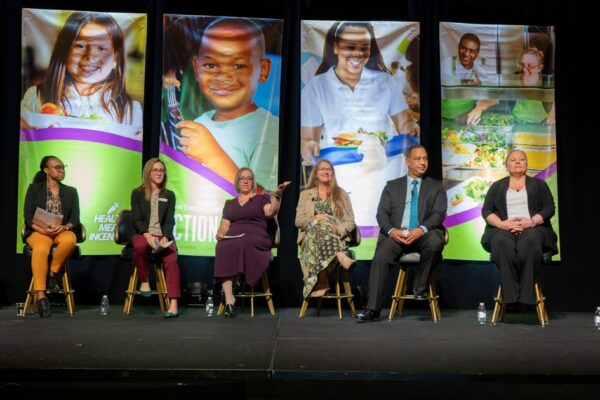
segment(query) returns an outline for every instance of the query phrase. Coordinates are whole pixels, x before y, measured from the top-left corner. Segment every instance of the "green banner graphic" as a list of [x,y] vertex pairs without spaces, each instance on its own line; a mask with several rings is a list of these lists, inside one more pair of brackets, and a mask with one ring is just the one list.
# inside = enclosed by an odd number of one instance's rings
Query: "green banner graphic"
[[546,181],[553,195],[557,210],[551,222],[555,232],[559,235],[556,151],[556,132],[554,78],[554,26],[482,25],[455,23],[440,23],[440,59],[442,106],[442,156],[444,184],[448,195],[448,215],[445,222],[451,238],[444,251],[444,258],[464,260],[489,260],[489,254],[482,249],[480,241],[486,224],[480,212],[488,189],[493,182],[508,175],[505,163],[507,155],[514,149],[524,151],[528,160],[527,174]]
[[169,175],[168,188],[174,191],[177,201],[175,217],[176,222],[175,233],[179,254],[188,255],[214,256],[215,238],[225,201],[236,194],[233,182],[238,168],[249,167],[254,171],[259,192],[276,190],[278,178],[279,129],[279,105],[281,70],[282,20],[176,15],[164,15],[163,103],[161,121],[161,157],[166,163]]
[[34,176],[40,169],[40,161],[44,156],[55,155],[67,165],[64,183],[77,189],[80,203],[80,218],[86,229],[87,239],[81,245],[82,253],[88,255],[118,254],[121,248],[114,243],[113,231],[118,211],[129,206],[131,189],[139,185],[143,131],[143,96],[146,41],[146,14],[104,13],[56,10],[23,9],[22,30],[23,68],[23,94],[21,105],[18,211],[20,218],[17,228],[17,252],[21,252],[23,247],[20,237],[25,193]]

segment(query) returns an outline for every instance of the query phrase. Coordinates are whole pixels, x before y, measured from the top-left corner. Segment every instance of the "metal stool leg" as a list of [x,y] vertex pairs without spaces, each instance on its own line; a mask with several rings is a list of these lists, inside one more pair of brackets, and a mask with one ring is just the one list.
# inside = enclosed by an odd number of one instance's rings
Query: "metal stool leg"
[[402,291],[402,288],[404,284],[404,277],[402,268],[400,268],[398,277],[396,283],[395,289],[392,298],[392,302],[388,318],[391,322],[395,316],[398,306],[399,302]]
[[33,289],[34,285],[34,279],[32,276],[29,287],[27,291],[26,299],[23,312],[26,316],[29,312],[29,308],[34,306],[36,301],[35,292]]
[[74,313],[74,300],[73,291],[71,287],[70,279],[70,275],[68,266],[67,262],[64,267],[64,271],[62,279],[63,287],[63,291],[65,296],[68,313],[71,317]]
[[267,273],[265,272],[261,278],[264,292],[268,307],[271,315],[275,315],[275,310],[270,289],[270,286],[268,280]]
[[162,312],[166,312],[169,306],[169,302],[164,271],[163,265],[155,264],[155,272],[157,291],[158,296],[159,300],[159,304]]
[[348,270],[344,269],[343,269],[342,273],[342,277],[344,289],[347,296],[347,300],[350,308],[352,317],[356,317],[356,312],[353,300],[353,296],[351,287],[349,282],[349,278],[350,274]]
[[501,286],[499,286],[495,300],[495,304],[492,316],[492,325],[496,325],[501,312],[504,308],[504,305],[502,299],[502,291]]

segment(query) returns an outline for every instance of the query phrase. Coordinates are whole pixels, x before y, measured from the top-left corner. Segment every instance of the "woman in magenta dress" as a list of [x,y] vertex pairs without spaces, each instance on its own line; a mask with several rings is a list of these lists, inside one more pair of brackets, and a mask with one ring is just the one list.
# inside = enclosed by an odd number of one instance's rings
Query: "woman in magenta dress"
[[[221,222],[216,237],[217,241],[215,263],[214,277],[221,280],[226,304],[224,317],[229,318],[234,317],[234,308],[235,298],[233,294],[233,280],[238,274],[243,273],[247,284],[255,286],[268,266],[273,245],[276,226],[270,219],[274,218],[279,210],[282,193],[290,182],[280,184],[272,197],[268,194],[256,194],[257,187],[253,171],[248,168],[240,168],[236,174],[234,184],[239,196],[233,199],[226,201]],[[275,229],[269,228],[275,225]]]

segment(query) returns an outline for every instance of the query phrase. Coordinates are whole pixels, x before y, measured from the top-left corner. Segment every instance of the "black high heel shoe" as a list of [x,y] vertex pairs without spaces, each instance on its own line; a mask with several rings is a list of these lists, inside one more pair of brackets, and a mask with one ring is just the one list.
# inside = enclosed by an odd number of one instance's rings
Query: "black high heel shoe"
[[47,290],[52,292],[56,292],[60,291],[59,279],[57,274],[51,274],[48,276],[47,289]]
[[225,307],[224,317],[227,318],[234,318],[235,316],[235,309],[233,304],[227,304]]
[[50,309],[50,305],[49,301],[47,297],[37,299],[37,303],[38,313],[41,319],[42,318],[48,318],[52,316],[51,310]]

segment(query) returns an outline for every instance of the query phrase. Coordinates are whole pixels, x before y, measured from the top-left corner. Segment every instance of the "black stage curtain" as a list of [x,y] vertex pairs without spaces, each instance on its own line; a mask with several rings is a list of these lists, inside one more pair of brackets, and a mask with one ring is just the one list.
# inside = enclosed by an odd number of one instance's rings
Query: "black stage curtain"
[[[600,280],[600,274],[593,256],[593,241],[578,239],[592,232],[592,200],[585,187],[593,183],[593,147],[577,141],[585,140],[578,130],[576,91],[583,73],[575,70],[579,63],[573,62],[573,52],[581,34],[575,8],[571,2],[556,0],[493,0],[410,0],[391,3],[383,0],[359,1],[270,0],[211,2],[176,0],[109,0],[84,4],[79,1],[57,0],[36,1],[15,0],[1,2],[0,42],[4,60],[0,65],[2,118],[0,139],[2,192],[0,203],[5,229],[0,242],[3,261],[0,265],[0,304],[22,301],[30,274],[26,258],[15,254],[14,226],[22,221],[22,212],[17,210],[17,184],[18,142],[21,63],[20,58],[21,8],[77,9],[123,12],[144,12],[148,14],[148,31],[145,96],[145,140],[143,150],[144,161],[158,154],[162,47],[162,13],[170,13],[284,18],[284,42],[282,71],[280,149],[280,180],[299,181],[300,19],[358,20],[404,20],[419,21],[421,25],[420,74],[422,143],[429,149],[431,175],[441,179],[439,60],[438,30],[440,21],[495,24],[556,25],[556,103],[558,126],[558,149],[561,244],[561,262],[543,267],[541,279],[551,310],[588,311],[600,302],[600,292],[596,288]],[[453,308],[474,308],[479,301],[491,302],[498,280],[497,269],[488,263],[447,261],[435,272],[443,305]],[[300,303],[302,281],[296,253],[295,205],[300,191],[293,184],[286,192],[280,216],[281,240],[279,255],[270,269],[271,282],[279,305],[296,306]],[[121,303],[130,269],[116,257],[84,257],[72,265],[78,303],[98,303],[102,294],[108,293],[112,303]],[[182,257],[182,282],[203,281],[212,281],[212,259],[205,257]],[[355,285],[366,286],[369,260],[360,262],[352,274]]]

